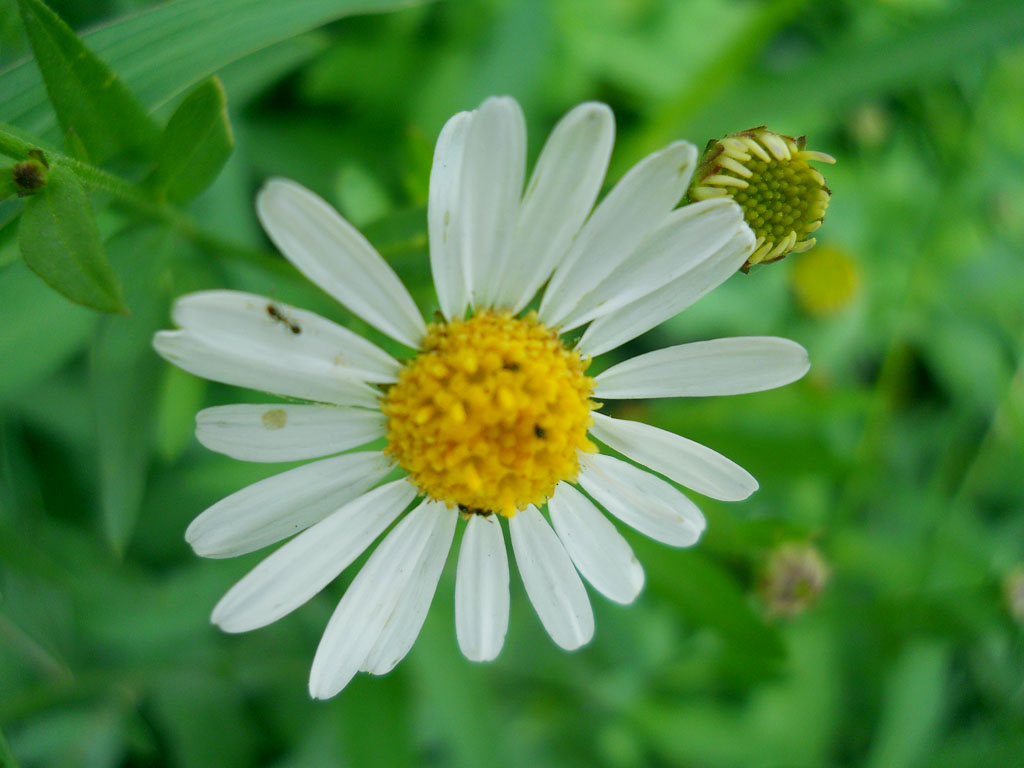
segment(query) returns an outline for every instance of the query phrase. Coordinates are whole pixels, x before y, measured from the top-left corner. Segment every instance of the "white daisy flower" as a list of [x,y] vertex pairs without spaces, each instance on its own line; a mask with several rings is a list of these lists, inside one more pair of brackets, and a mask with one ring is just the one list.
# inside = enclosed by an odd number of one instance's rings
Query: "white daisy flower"
[[[598,414],[599,400],[741,394],[781,386],[799,378],[809,369],[806,350],[785,338],[748,337],[684,344],[635,357],[591,378],[585,374],[592,356],[612,350],[680,312],[740,269],[756,242],[735,201],[719,197],[678,208],[697,162],[695,146],[679,141],[640,161],[593,210],[613,147],[614,120],[607,105],[586,102],[572,110],[555,126],[524,189],[526,144],[524,117],[516,101],[503,96],[450,119],[438,138],[430,180],[428,222],[431,267],[443,320],[428,326],[395,273],[362,235],[320,198],[292,181],[270,180],[258,196],[257,213],[271,239],[300,271],[364,321],[416,352],[401,363],[367,340],[320,316],[261,297],[232,291],[202,292],[178,299],[172,317],[181,330],[158,332],[153,344],[163,357],[197,376],[312,403],[219,406],[198,413],[197,437],[206,447],[246,461],[317,460],[244,488],[206,510],[189,526],[186,537],[198,555],[217,558],[241,555],[292,537],[234,586],[215,607],[212,620],[228,633],[258,629],[288,614],[318,593],[393,525],[346,591],[328,625],[311,666],[310,693],[319,699],[336,695],[358,671],[385,674],[405,656],[419,633],[446,561],[459,518],[465,519],[455,584],[456,634],[462,651],[471,661],[492,661],[501,651],[509,619],[509,572],[504,527],[529,598],[552,640],[569,651],[589,642],[595,629],[591,606],[580,576],[613,602],[631,603],[645,583],[643,569],[606,514],[672,547],[694,545],[706,525],[703,515],[673,482],[719,500],[743,500],[758,487],[751,474],[707,447],[656,427]],[[649,469],[598,453],[591,437]],[[384,451],[344,452],[384,437]],[[571,347],[560,335],[584,326],[585,331]],[[546,283],[537,311],[523,312]]]

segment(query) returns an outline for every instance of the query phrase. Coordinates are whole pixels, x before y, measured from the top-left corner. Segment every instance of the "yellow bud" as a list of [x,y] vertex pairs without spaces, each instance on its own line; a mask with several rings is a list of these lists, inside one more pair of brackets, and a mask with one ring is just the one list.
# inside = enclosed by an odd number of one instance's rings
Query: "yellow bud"
[[820,317],[835,314],[848,306],[856,295],[860,286],[860,273],[856,263],[846,251],[833,245],[825,245],[815,249],[797,262],[790,273],[791,287],[798,304],[808,315]]

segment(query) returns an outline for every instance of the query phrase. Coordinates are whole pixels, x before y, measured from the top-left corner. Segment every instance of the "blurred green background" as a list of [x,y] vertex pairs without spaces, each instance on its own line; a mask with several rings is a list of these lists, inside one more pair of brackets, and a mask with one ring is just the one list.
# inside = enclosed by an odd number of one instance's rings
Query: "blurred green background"
[[[219,179],[188,210],[188,228],[155,227],[93,197],[108,254],[125,287],[130,317],[103,315],[72,305],[45,286],[19,260],[13,223],[20,202],[0,203],[0,726],[20,766],[553,766],[1008,767],[1024,765],[1024,570],[1024,320],[1024,5],[1007,0],[482,0],[416,5],[388,14],[335,19],[357,4],[319,0],[320,16],[239,46],[244,10],[201,23],[202,47],[152,31],[103,54],[163,121],[185,87],[216,68],[225,85],[236,148]],[[623,609],[593,594],[598,629],[591,645],[567,655],[548,641],[514,574],[510,635],[496,663],[475,666],[461,658],[453,630],[454,557],[450,560],[422,634],[408,658],[386,678],[359,677],[332,702],[312,702],[305,689],[312,654],[332,608],[357,566],[294,615],[251,634],[227,637],[207,622],[216,599],[263,555],[228,561],[201,561],[182,540],[187,522],[214,501],[282,467],[239,463],[200,448],[190,434],[197,408],[266,397],[203,382],[162,364],[148,346],[175,296],[199,288],[228,287],[262,292],[366,330],[273,254],[251,212],[255,190],[270,174],[295,178],[325,196],[377,243],[429,315],[434,308],[425,248],[424,207],[433,141],[447,116],[497,92],[515,95],[528,117],[531,158],[558,117],[579,100],[600,99],[614,107],[619,130],[610,181],[641,156],[679,137],[697,143],[763,122],[839,159],[825,174],[835,195],[816,250],[736,277],[688,311],[615,353],[616,359],[669,344],[728,335],[781,334],[807,346],[814,366],[805,380],[779,391],[737,397],[637,403],[612,411],[683,433],[732,457],[759,478],[761,491],[739,505],[699,500],[709,519],[708,534],[694,550],[677,551],[627,533],[647,571],[647,586],[635,605]],[[821,597],[788,610],[778,602],[780,560],[795,545],[815,548],[829,570]],[[115,22],[92,39],[118,42],[121,20],[149,6],[137,0],[53,0],[52,7],[78,31]],[[15,2],[0,0],[0,69],[28,52]],[[198,74],[155,98],[151,81],[191,67]]]

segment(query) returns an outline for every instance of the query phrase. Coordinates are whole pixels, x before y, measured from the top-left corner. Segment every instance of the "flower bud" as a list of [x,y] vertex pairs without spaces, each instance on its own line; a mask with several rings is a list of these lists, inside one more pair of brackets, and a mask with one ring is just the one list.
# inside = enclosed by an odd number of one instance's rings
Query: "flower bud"
[[36,193],[46,185],[48,174],[49,165],[41,151],[34,149],[29,152],[29,158],[14,165],[12,169],[12,178],[19,197],[29,196]]
[[762,126],[733,134],[709,143],[694,178],[688,197],[694,201],[729,196],[741,206],[746,222],[756,237],[755,250],[741,269],[748,271],[754,264],[776,262],[790,253],[807,251],[817,242],[810,236],[822,224],[831,193],[822,175],[810,165],[810,161],[835,163],[833,156],[805,149],[805,137],[794,138],[773,132]]
[[860,287],[860,272],[855,261],[845,250],[833,245],[824,245],[815,249],[797,262],[790,273],[791,287],[796,300],[803,311],[814,317],[822,317],[834,314],[848,306],[855,297]]
[[823,591],[829,576],[829,568],[817,549],[807,544],[787,543],[772,552],[763,570],[760,583],[760,593],[769,616],[774,617],[792,618],[802,613],[815,604]]

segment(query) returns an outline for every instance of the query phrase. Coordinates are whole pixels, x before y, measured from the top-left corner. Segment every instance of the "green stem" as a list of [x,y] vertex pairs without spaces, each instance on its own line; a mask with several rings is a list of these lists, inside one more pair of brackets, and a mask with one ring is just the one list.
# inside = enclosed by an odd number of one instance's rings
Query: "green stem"
[[889,426],[898,391],[904,386],[910,362],[911,351],[907,344],[900,324],[900,331],[894,334],[888,346],[876,379],[860,433],[853,454],[853,465],[832,512],[832,516],[836,526],[848,522],[847,517],[863,502],[876,482],[876,457],[878,446],[884,439],[885,433]]
[[0,153],[15,160],[23,160],[29,157],[28,152],[35,147],[31,144],[3,130],[0,130]]
[[108,193],[138,212],[150,218],[156,218],[172,224],[180,223],[182,216],[179,212],[154,199],[138,187],[127,180],[89,164],[49,149],[43,149],[0,128],[0,154],[4,154],[16,159],[28,158],[30,150],[40,149],[47,162],[54,167],[64,167],[72,171],[85,185]]
[[[912,333],[914,314],[927,296],[933,269],[928,257],[934,250],[928,239],[922,237],[922,244],[906,272],[901,310],[890,336],[890,341],[874,386],[870,405],[866,413],[856,449],[852,468],[832,512],[833,525],[840,526],[861,506],[870,502],[870,495],[878,486],[878,470],[882,465],[880,453],[891,430],[896,412],[901,406],[899,399],[911,373],[910,368],[913,356]],[[963,173],[944,175],[942,187],[950,193],[934,203],[923,231],[930,233],[942,232],[941,223],[956,215],[956,206],[961,198],[955,192],[961,189]],[[930,494],[937,490],[936,482],[941,480],[938,467],[933,467]],[[958,433],[950,439],[962,440]]]
[[[62,166],[72,171],[87,187],[109,194],[122,206],[148,219],[159,221],[172,227],[187,239],[206,250],[251,263],[263,269],[280,274],[295,274],[284,263],[263,251],[232,243],[201,230],[191,218],[177,209],[154,198],[137,185],[123,178],[92,165],[49,149],[43,149],[44,156],[51,166]],[[36,145],[24,140],[0,127],[0,153],[16,159],[27,158]]]
[[270,273],[294,280],[300,280],[301,274],[287,262],[265,251],[226,240],[199,228],[193,222],[189,221],[187,230],[181,230],[183,235],[196,245],[205,251],[248,263]]
[[0,768],[18,768],[18,764],[13,755],[1,729],[0,730]]
[[129,181],[91,165],[70,157],[51,153],[48,158],[52,165],[65,167],[74,172],[85,185],[110,194],[126,205],[147,216],[174,222],[181,214],[168,206],[157,201]]
[[992,455],[1000,439],[1013,432],[1015,426],[1014,422],[1020,423],[1020,414],[1024,414],[1024,357],[1019,363],[1016,371],[1009,384],[1005,395],[995,410],[983,435],[957,483],[953,499],[958,502],[963,501],[974,487],[976,477],[984,461]]

